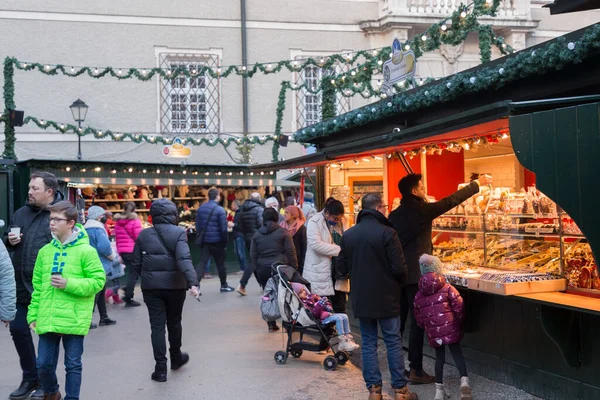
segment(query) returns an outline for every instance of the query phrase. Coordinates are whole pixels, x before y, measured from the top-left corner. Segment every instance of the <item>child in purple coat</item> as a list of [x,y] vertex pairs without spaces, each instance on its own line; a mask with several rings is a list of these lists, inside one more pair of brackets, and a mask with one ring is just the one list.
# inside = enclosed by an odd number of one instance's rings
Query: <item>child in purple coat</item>
[[445,361],[445,347],[448,346],[461,376],[461,399],[472,399],[471,391],[467,374],[466,366],[460,342],[463,336],[462,325],[465,316],[463,300],[458,291],[451,285],[447,283],[445,278],[442,274],[442,264],[439,259],[431,255],[423,254],[419,260],[422,277],[419,283],[419,292],[415,295],[414,306],[415,318],[418,325],[424,329],[428,337],[430,346],[436,350],[436,364],[435,368],[436,380],[436,391],[435,400],[443,400],[449,397],[445,390],[443,383],[443,372]]
[[342,313],[334,313],[332,306],[327,297],[323,297],[310,293],[304,285],[297,283],[292,283],[292,287],[306,308],[311,311],[312,315],[323,324],[327,324],[331,322],[335,322],[339,340],[339,350],[351,352],[359,348],[359,345],[355,343],[350,331],[349,320],[347,315]]

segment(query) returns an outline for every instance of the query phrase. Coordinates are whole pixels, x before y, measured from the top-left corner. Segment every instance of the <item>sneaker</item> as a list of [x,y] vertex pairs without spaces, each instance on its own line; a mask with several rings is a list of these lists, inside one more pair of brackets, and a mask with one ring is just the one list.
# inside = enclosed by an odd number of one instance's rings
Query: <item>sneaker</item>
[[115,320],[113,320],[107,317],[102,319],[99,322],[99,326],[105,326],[114,325],[118,322]]
[[430,376],[421,369],[422,370],[419,370],[411,369],[409,374],[408,377],[409,381],[414,384],[431,384],[435,382],[435,378],[431,376]]
[[383,399],[382,392],[382,386],[380,385],[372,385],[369,389],[369,395],[368,399],[371,400],[381,400]]
[[97,324],[92,322],[90,325],[90,329],[94,329],[98,328],[98,325]]
[[246,290],[241,284],[237,287],[236,291],[242,296],[246,296],[247,294]]
[[232,292],[236,290],[235,289],[231,287],[227,284],[221,286],[220,291],[222,293],[228,292]]
[[126,304],[125,303],[125,307],[137,307],[141,305],[140,303],[132,299],[133,300],[124,300]]
[[337,338],[339,338],[339,343],[338,348],[340,351],[351,352],[355,350],[359,347],[353,340],[349,335],[341,335]]
[[400,389],[398,389],[394,388],[394,400],[418,400],[418,396],[414,393],[412,393],[407,386],[404,387]]
[[113,299],[114,304],[120,304],[124,303],[124,300],[121,299],[119,295],[115,293],[112,297]]
[[461,399],[470,400],[472,399],[472,393],[471,389],[469,385],[469,378],[467,377],[461,377]]
[[30,394],[38,389],[39,385],[37,381],[22,381],[19,387],[9,395],[9,400],[24,400],[29,398]]
[[451,397],[449,395],[445,390],[445,388],[443,384],[436,383],[436,390],[434,400],[446,400]]
[[203,279],[213,279],[213,277],[210,273],[206,273],[203,275]]

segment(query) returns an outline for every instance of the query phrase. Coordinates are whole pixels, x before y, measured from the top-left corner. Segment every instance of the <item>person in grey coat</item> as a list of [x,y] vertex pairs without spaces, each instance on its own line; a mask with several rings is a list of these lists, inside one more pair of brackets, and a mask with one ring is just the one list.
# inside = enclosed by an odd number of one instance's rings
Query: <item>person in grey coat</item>
[[0,240],[0,319],[7,327],[11,321],[14,320],[16,313],[16,286],[13,266],[8,252],[4,244]]

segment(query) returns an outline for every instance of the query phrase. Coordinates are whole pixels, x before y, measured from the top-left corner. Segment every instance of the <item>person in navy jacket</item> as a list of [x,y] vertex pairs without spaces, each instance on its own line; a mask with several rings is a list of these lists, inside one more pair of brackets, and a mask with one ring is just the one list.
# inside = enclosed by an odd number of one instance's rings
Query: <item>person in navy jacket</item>
[[221,285],[220,292],[232,292],[234,289],[227,284],[227,271],[225,263],[226,257],[226,247],[228,239],[227,234],[227,216],[224,208],[219,205],[220,197],[218,189],[213,188],[208,191],[208,196],[209,200],[201,206],[198,210],[196,218],[196,224],[197,238],[196,243],[200,248],[200,261],[195,267],[199,280],[202,279],[204,267],[212,256],[217,267]]

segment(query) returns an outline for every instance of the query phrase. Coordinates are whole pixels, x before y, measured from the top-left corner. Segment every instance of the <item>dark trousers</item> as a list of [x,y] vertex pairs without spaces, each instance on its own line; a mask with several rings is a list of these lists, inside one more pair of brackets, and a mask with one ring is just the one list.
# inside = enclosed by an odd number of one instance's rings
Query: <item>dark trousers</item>
[[[460,342],[458,343],[448,345],[451,353],[461,377],[467,377],[467,370],[465,361]],[[435,372],[436,378],[436,383],[443,384],[443,372],[445,361],[446,352],[445,349],[446,346],[442,345],[442,346],[435,348],[436,358]]]
[[165,331],[165,323],[168,332],[169,350],[171,361],[177,360],[181,357],[182,335],[182,327],[181,323],[183,306],[185,301],[186,290],[182,289],[176,290],[143,290],[143,298],[148,310],[151,329],[151,339],[155,361],[157,365],[167,365]]
[[347,298],[347,293],[335,290],[334,295],[329,297],[330,302],[331,300],[332,307],[335,313],[341,313],[346,314]]
[[418,284],[410,284],[403,287],[401,295],[405,297],[404,301],[408,304],[411,322],[409,337],[409,344],[408,359],[410,364],[410,368],[418,371],[422,370],[424,337],[424,330],[417,325],[414,314],[414,301],[416,294],[418,291]]
[[127,284],[126,282],[124,301],[129,302],[133,300],[135,287],[139,276],[132,266],[132,253],[122,253],[121,256],[126,267],[127,273]]
[[257,273],[254,270],[250,256],[250,251],[251,241],[248,241],[244,239],[246,247],[247,254],[249,255],[249,261],[240,281],[240,285],[244,288],[246,287],[253,273],[258,281]]
[[408,304],[407,298],[408,297],[403,294],[404,288],[401,288],[400,309],[400,333],[402,338],[404,338],[404,334],[407,318],[408,320],[409,308],[410,308]]
[[209,243],[205,243],[200,246],[200,261],[195,267],[200,283],[204,272],[204,268],[212,256],[217,267],[219,278],[222,286],[227,285],[227,272],[225,263],[226,257],[226,247],[224,243],[219,243],[213,244]]
[[32,338],[31,331],[27,322],[28,305],[24,304],[16,304],[17,313],[15,319],[10,322],[10,332],[17,352],[19,356],[20,365],[22,370],[22,381],[38,381],[38,373],[36,365],[36,354],[34,344]]
[[106,287],[103,287],[101,291],[96,294],[95,303],[95,304],[94,308],[98,307],[98,311],[100,315],[100,319],[102,320],[108,318],[106,303],[105,291]]

